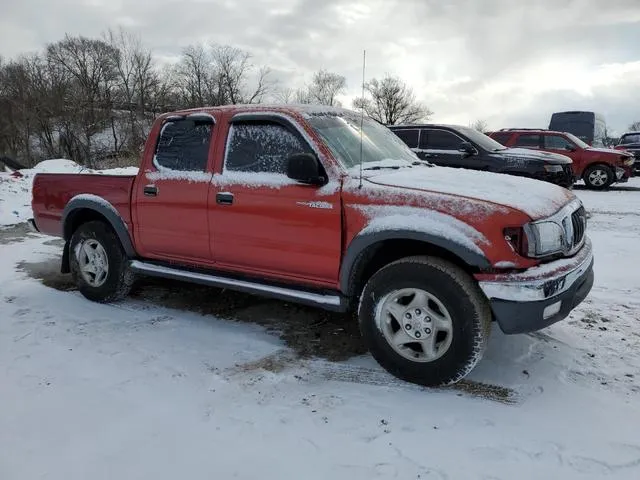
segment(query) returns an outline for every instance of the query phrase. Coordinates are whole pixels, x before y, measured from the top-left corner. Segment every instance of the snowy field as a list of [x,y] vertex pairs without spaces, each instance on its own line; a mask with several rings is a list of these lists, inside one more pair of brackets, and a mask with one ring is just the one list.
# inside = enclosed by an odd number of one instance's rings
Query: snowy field
[[[127,301],[114,306],[89,303],[58,273],[60,242],[25,231],[22,225],[0,228],[0,480],[57,479],[363,479],[640,479],[640,188],[640,178],[633,181],[611,192],[576,191],[591,214],[589,229],[596,253],[596,283],[590,297],[565,321],[535,334],[506,337],[495,328],[486,356],[466,382],[449,389],[422,389],[388,377],[363,350],[349,320],[273,301],[197,287],[155,283],[144,286]],[[29,179],[13,180],[0,173],[0,224],[14,225],[28,217]]]

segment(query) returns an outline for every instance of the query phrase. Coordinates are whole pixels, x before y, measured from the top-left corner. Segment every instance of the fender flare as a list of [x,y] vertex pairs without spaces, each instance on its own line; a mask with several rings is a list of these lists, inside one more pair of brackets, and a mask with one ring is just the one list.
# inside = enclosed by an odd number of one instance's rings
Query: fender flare
[[96,195],[86,194],[80,194],[72,198],[65,207],[62,214],[61,221],[63,228],[63,237],[68,243],[73,232],[70,231],[74,215],[82,210],[92,210],[104,217],[113,229],[120,241],[127,256],[132,257],[136,256],[130,234],[126,224],[115,207],[103,198]]
[[471,267],[483,270],[491,267],[491,262],[483,255],[469,248],[444,237],[434,234],[406,229],[400,230],[383,231],[360,234],[352,240],[344,256],[340,270],[339,281],[340,289],[342,293],[349,296],[351,293],[353,276],[357,271],[360,263],[363,259],[362,255],[376,245],[388,240],[412,240],[424,242],[445,250],[459,258]]

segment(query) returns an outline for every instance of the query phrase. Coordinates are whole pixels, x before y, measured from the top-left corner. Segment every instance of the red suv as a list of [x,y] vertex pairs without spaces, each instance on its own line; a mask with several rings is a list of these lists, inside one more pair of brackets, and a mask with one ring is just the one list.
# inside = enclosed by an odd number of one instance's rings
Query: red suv
[[486,133],[493,139],[508,147],[520,147],[530,149],[535,149],[567,155],[572,159],[574,174],[583,180],[588,188],[600,190],[607,188],[612,184],[618,182],[626,182],[632,175],[632,170],[635,159],[632,154],[611,149],[591,147],[571,133],[537,129],[503,129],[499,131]]

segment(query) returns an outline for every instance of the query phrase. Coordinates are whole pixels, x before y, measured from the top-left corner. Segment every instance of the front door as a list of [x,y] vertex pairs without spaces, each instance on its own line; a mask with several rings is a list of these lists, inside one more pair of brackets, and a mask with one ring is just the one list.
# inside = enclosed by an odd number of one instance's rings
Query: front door
[[581,150],[573,142],[561,135],[549,134],[545,134],[543,137],[543,150],[564,155],[572,158],[574,174],[581,174],[583,169],[583,165],[581,165]]
[[187,118],[170,120],[163,125],[152,162],[147,161],[147,172],[139,177],[135,184],[134,196],[135,214],[134,224],[137,249],[142,257],[200,263],[211,261],[207,208],[208,191],[211,185],[212,172],[209,160],[214,128],[213,119],[208,117]]
[[430,128],[421,129],[419,151],[423,153],[424,159],[441,166],[459,168],[475,168],[472,156],[461,151],[460,147],[466,140],[455,134],[447,130]]
[[284,121],[263,121],[237,122],[230,125],[222,173],[214,178],[214,188],[210,197],[210,226],[215,244],[214,257],[218,268],[247,272],[276,279],[301,281],[309,284],[336,287],[341,255],[341,195],[338,185],[321,187],[300,184],[286,177],[286,161],[289,156],[296,153],[312,153],[312,150],[293,125]]

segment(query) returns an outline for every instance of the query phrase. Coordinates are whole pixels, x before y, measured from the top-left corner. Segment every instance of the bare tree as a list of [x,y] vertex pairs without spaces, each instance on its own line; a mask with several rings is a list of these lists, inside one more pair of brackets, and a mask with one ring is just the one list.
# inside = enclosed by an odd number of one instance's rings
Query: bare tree
[[250,54],[238,48],[226,45],[213,45],[212,50],[212,58],[219,77],[221,103],[237,104],[242,103],[259,103],[272,87],[268,79],[271,70],[267,67],[262,67],[257,70],[255,86],[251,90],[247,90],[248,77],[255,68],[250,62]]
[[482,133],[486,132],[488,129],[488,124],[485,120],[479,119],[469,124],[469,127],[474,129]]
[[636,121],[631,124],[628,127],[630,131],[640,131],[640,121]]
[[323,105],[334,106],[338,104],[337,96],[343,93],[346,89],[347,84],[344,76],[324,70],[320,70],[314,74],[308,93],[313,102]]
[[117,68],[118,50],[104,41],[82,37],[72,37],[67,35],[64,40],[51,44],[47,48],[47,59],[57,65],[68,74],[75,87],[71,97],[66,99],[69,105],[76,109],[75,114],[83,132],[82,145],[84,151],[78,159],[78,152],[74,152],[74,160],[92,165],[93,145],[93,136],[104,130],[106,121],[110,119],[113,102],[112,94],[117,80]]
[[380,80],[374,79],[364,85],[369,97],[354,99],[354,107],[363,108],[368,116],[383,124],[388,125],[415,123],[426,120],[434,113],[417,100],[412,89],[399,78],[388,75]]

